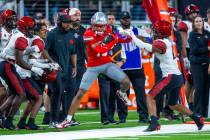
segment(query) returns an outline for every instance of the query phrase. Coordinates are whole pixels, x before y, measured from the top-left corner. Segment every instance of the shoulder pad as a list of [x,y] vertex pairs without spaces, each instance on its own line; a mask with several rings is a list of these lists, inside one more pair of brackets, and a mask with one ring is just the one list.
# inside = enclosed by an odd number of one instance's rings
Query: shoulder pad
[[186,23],[182,21],[178,24],[178,30],[181,31],[187,32],[188,31],[188,27]]
[[41,53],[44,49],[44,47],[45,45],[42,39],[38,38],[37,38],[33,40],[32,45],[32,46],[37,45]]
[[25,50],[28,45],[28,43],[27,39],[23,37],[21,37],[17,38],[17,40],[15,42],[15,48],[21,50]]
[[152,46],[161,50],[163,52],[160,54],[164,54],[165,53],[167,48],[165,42],[162,42],[164,41],[157,39],[159,40],[154,40]]

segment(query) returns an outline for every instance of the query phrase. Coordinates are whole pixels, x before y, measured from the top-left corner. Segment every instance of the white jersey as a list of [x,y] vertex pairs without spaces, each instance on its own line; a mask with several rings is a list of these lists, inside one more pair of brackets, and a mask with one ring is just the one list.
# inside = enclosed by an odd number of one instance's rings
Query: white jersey
[[178,67],[177,60],[174,58],[173,53],[173,42],[168,39],[158,39],[162,41],[166,44],[167,49],[166,47],[166,52],[165,54],[155,53],[155,56],[159,59],[160,63],[160,67],[164,78],[165,77],[169,75],[169,74],[173,74],[180,75],[181,73]]
[[11,37],[12,33],[13,32],[10,33],[6,31],[4,27],[2,27],[1,30],[1,38],[0,43],[1,41],[0,46],[0,52],[4,51],[3,50],[7,45]]
[[13,33],[12,31],[12,35],[7,45],[3,50],[2,53],[4,54],[11,59],[15,60],[15,44],[17,39],[21,37],[26,38],[24,34],[21,32],[17,30],[16,29]]
[[210,32],[210,24],[207,23],[209,22],[204,22],[204,29]]
[[192,31],[192,22],[188,21],[183,21],[187,26],[188,27],[187,34],[187,41],[186,48],[190,48],[188,41],[190,32]]
[[[29,63],[29,57],[32,55],[36,57],[37,58],[39,58],[41,55],[41,53],[32,52],[28,53],[27,50],[28,49],[32,46],[32,44],[33,40],[37,39],[41,39],[42,40],[39,36],[35,36],[32,38],[28,38],[28,41],[29,45],[26,50],[25,52],[24,50],[23,59],[26,63]],[[16,64],[16,69],[18,74],[20,75],[21,79],[30,78],[32,73],[30,70],[27,70],[17,65]]]

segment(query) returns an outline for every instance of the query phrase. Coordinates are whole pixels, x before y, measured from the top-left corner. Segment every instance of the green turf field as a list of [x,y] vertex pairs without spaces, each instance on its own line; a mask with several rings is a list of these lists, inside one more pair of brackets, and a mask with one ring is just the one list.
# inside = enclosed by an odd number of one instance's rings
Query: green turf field
[[[87,130],[97,129],[116,128],[134,127],[137,126],[144,126],[148,124],[144,124],[138,123],[138,116],[136,112],[137,111],[130,111],[127,120],[128,121],[124,124],[116,124],[102,125],[100,122],[100,114],[99,110],[79,110],[76,114],[76,120],[82,123],[78,126],[74,126],[63,130],[61,131],[68,131]],[[175,134],[154,135],[144,136],[127,137],[103,138],[99,138],[102,139],[131,139],[152,140],[164,140],[168,139],[173,140],[182,140],[180,139],[187,140],[210,140],[210,131],[206,132],[192,133],[182,133],[176,134],[176,132],[174,132]],[[39,130],[35,131],[29,130],[14,130],[12,131],[8,130],[0,129],[0,135],[11,135],[20,134],[39,133],[56,132],[60,131],[53,128],[48,128],[48,126],[41,126],[45,128],[45,130]],[[161,119],[160,123],[163,124],[177,124],[182,123],[181,120],[177,120],[169,121],[165,119]],[[36,120],[37,124],[41,124],[43,116],[43,112],[39,112],[39,113]],[[15,119],[15,124],[17,124],[19,117],[18,119],[18,115]],[[115,119],[118,120],[117,116]]]
[[[117,137],[103,138],[99,138],[102,140],[126,140],[124,139],[129,140],[138,140],[136,139],[145,140],[209,140],[210,138],[210,132],[201,132],[197,133],[184,133],[172,134],[156,135],[151,135],[143,136],[127,137]],[[92,140],[94,140],[93,138]]]

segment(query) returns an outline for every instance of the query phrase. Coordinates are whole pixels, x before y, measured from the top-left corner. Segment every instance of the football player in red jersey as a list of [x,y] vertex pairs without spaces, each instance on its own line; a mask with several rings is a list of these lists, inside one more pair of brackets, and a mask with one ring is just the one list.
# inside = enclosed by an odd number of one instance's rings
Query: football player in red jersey
[[58,128],[63,128],[67,127],[71,125],[72,117],[72,116],[76,111],[79,105],[82,98],[90,87],[93,82],[97,78],[100,73],[102,73],[113,79],[121,83],[120,89],[117,93],[117,94],[124,102],[127,106],[131,106],[131,102],[128,98],[126,92],[130,85],[130,82],[128,78],[124,72],[114,64],[112,63],[110,58],[108,54],[108,52],[117,42],[118,44],[118,38],[116,34],[112,32],[111,28],[107,24],[107,18],[105,14],[101,12],[96,12],[91,19],[91,27],[87,29],[84,35],[87,51],[88,60],[87,65],[87,70],[83,76],[80,86],[79,90],[77,94],[73,100],[71,105],[66,119],[61,123],[56,126]]
[[148,111],[150,115],[151,119],[150,125],[148,127],[145,131],[152,131],[159,130],[160,128],[160,124],[158,123],[158,119],[156,111],[156,103],[155,98],[161,91],[166,90],[166,93],[169,93],[168,100],[168,104],[170,108],[179,112],[186,115],[190,116],[190,118],[194,120],[198,128],[198,130],[201,130],[204,125],[204,118],[197,114],[193,112],[181,104],[178,104],[178,101],[180,89],[183,83],[182,76],[180,71],[178,67],[177,61],[173,55],[173,43],[171,39],[168,37],[171,35],[172,27],[171,23],[168,22],[163,20],[158,20],[154,25],[155,36],[156,40],[154,40],[152,45],[143,42],[137,38],[134,34],[130,33],[131,36],[133,40],[136,44],[138,46],[145,49],[150,52],[153,52],[155,55],[160,61],[160,67],[162,72],[163,78],[153,86],[153,87],[149,92],[147,96],[147,101]]

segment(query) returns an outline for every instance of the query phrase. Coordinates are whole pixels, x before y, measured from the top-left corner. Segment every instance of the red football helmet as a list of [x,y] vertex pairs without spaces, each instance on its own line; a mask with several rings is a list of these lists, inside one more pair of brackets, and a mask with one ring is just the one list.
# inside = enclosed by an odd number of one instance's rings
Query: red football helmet
[[52,71],[46,70],[42,76],[41,81],[46,83],[50,83],[56,80],[58,71]]
[[61,24],[61,22],[71,22],[70,15],[69,14],[70,8],[64,8],[66,9],[62,9],[58,16],[58,23]]
[[159,38],[163,38],[167,37],[171,35],[172,27],[171,23],[167,21],[163,20],[159,20],[155,22],[154,26],[154,30],[157,35]]
[[23,17],[19,20],[17,24],[18,24],[18,30],[19,30],[27,36],[27,37],[32,38],[34,33],[35,24],[35,20],[31,17],[27,16],[25,16]]
[[8,28],[13,29],[17,27],[17,19],[16,12],[12,10],[8,9],[6,10],[5,10],[1,13],[2,23],[2,24]]
[[192,13],[199,13],[199,9],[198,6],[194,5],[195,4],[191,4],[187,6],[184,11],[185,14],[188,15]]
[[168,11],[170,15],[175,15],[177,13],[177,9],[172,7],[168,7]]

